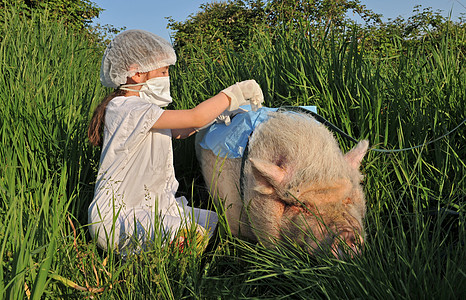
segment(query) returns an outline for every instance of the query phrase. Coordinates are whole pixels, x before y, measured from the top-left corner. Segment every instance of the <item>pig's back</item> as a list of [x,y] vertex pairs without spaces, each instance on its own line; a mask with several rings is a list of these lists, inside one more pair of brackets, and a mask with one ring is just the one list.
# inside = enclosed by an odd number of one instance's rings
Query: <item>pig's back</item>
[[280,166],[287,167],[293,169],[297,175],[294,181],[290,182],[290,185],[298,184],[304,180],[314,181],[331,180],[341,177],[342,174],[350,171],[341,151],[332,133],[323,125],[317,122],[311,116],[300,114],[293,112],[278,112],[270,114],[270,118],[265,122],[258,126],[251,137],[249,145],[249,157],[254,158],[266,159]]

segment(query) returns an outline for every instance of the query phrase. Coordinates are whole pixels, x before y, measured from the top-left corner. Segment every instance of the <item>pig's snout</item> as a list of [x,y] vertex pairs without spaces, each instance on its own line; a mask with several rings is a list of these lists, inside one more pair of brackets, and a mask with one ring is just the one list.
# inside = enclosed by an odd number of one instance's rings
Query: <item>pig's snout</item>
[[331,250],[334,256],[339,259],[348,257],[352,258],[356,255],[360,255],[361,253],[364,241],[361,235],[352,230],[345,230],[340,232],[339,236],[336,237],[332,245]]

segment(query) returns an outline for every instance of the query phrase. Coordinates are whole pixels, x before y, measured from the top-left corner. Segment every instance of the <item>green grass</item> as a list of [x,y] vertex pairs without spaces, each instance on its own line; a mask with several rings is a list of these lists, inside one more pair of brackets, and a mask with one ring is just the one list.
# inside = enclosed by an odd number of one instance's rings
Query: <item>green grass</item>
[[[100,153],[86,141],[87,124],[94,107],[108,91],[102,88],[98,79],[102,50],[79,35],[65,30],[63,24],[43,22],[38,14],[29,21],[8,10],[8,23],[0,26],[0,140],[0,298],[81,298],[92,296],[103,299],[264,298],[333,299],[374,298],[379,299],[420,298],[445,299],[460,298],[466,291],[465,211],[466,131],[464,125],[444,139],[421,148],[397,153],[370,152],[363,162],[364,184],[367,197],[367,241],[362,255],[350,261],[338,261],[332,256],[311,257],[298,249],[268,249],[231,237],[225,228],[220,228],[220,235],[201,256],[192,247],[181,253],[168,246],[155,246],[140,255],[121,260],[115,252],[105,253],[98,249],[87,233],[87,207],[90,202]],[[414,48],[406,47],[394,40],[390,53],[364,52],[364,41],[357,41],[358,32],[350,31],[346,37],[335,37],[328,31],[316,33],[313,39],[303,34],[306,29],[293,28],[272,36],[261,31],[256,32],[256,42],[242,54],[227,50],[217,57],[207,57],[204,49],[185,49],[171,73],[173,108],[190,108],[236,81],[253,78],[262,85],[268,106],[297,105],[317,105],[319,113],[357,139],[367,138],[375,148],[396,149],[422,144],[456,127],[465,117],[466,74],[463,48],[455,46],[461,42],[447,32],[436,42],[427,39]],[[197,206],[207,207],[212,201],[203,189],[191,139],[175,142],[176,171],[181,184],[180,193],[186,195]],[[353,143],[336,136],[343,150],[351,149]]]

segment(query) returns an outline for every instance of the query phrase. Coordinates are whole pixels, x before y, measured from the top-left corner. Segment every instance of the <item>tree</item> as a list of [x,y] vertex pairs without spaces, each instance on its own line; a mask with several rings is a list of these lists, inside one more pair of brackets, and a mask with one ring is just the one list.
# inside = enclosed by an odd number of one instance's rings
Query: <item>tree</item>
[[298,0],[270,0],[266,9],[270,25],[274,26],[284,22],[300,22],[304,21],[315,26],[319,26],[323,25],[328,26],[331,22],[334,27],[344,27],[353,22],[345,15],[350,11],[360,16],[366,23],[374,22],[381,23],[381,15],[367,9],[365,5],[360,4],[360,0]]
[[429,43],[438,43],[446,38],[456,40],[454,44],[464,50],[466,45],[464,38],[466,30],[464,19],[461,17],[455,21],[443,16],[441,10],[433,11],[431,7],[423,8],[419,5],[414,7],[412,16],[405,18],[400,16],[392,20],[373,26],[367,26],[361,31],[364,35],[365,41],[364,45],[366,49],[378,54],[390,57],[398,54],[401,49],[411,48],[413,49],[422,44]]
[[67,27],[86,35],[91,41],[104,46],[112,39],[114,35],[125,29],[125,27],[115,27],[110,24],[99,24],[93,25],[92,20],[97,17],[104,10],[89,0],[0,0],[0,22],[8,22],[4,16],[5,9],[13,9],[23,15],[30,18],[33,11],[48,11],[42,14],[53,21],[61,20]]
[[360,4],[360,0],[270,0],[266,1],[260,0],[231,0],[223,2],[217,2],[201,5],[201,11],[196,14],[190,15],[185,22],[177,22],[170,18],[168,27],[175,32],[174,36],[175,48],[179,50],[187,45],[199,46],[207,44],[213,53],[223,48],[228,47],[239,50],[248,45],[251,40],[250,32],[251,28],[260,28],[272,32],[279,26],[292,26],[303,22],[314,27],[325,27],[331,25],[335,28],[347,28],[352,22],[345,14],[350,11],[361,16],[368,23],[380,22],[381,15],[377,14]]
[[[175,48],[179,51],[188,45],[194,49],[202,49],[202,55],[208,55],[214,57],[227,49],[242,51],[255,41],[250,33],[260,31],[273,36],[277,29],[286,32],[310,35],[321,38],[323,30],[336,36],[348,32],[349,28],[357,27],[357,38],[364,42],[364,48],[380,54],[392,55],[395,40],[407,46],[423,42],[427,40],[438,40],[448,31],[450,36],[454,35],[460,41],[464,40],[463,34],[465,29],[464,19],[460,18],[458,22],[454,22],[442,16],[441,11],[433,11],[431,7],[425,8],[415,6],[412,17],[406,18],[399,17],[385,22],[381,22],[382,15],[375,13],[357,0],[250,0],[246,1],[238,0],[231,0],[201,5],[201,12],[189,16],[187,20],[182,22],[176,22],[170,17],[168,27],[174,31]],[[347,16],[349,12],[358,15],[366,22],[362,25],[357,24]],[[454,31],[447,29],[455,27]]]
[[250,0],[246,1],[238,0],[233,1],[221,2],[215,2],[203,4],[199,7],[203,10],[195,14],[190,15],[186,21],[178,22],[170,18],[168,27],[175,32],[174,38],[175,48],[178,50],[189,44],[197,44],[208,43],[212,45],[221,45],[231,47],[237,50],[247,43],[250,28],[257,26],[264,22],[265,15],[264,2],[260,0]]
[[[10,8],[14,7],[20,10],[23,15],[30,16],[32,10],[43,10],[47,9],[51,12],[49,15],[50,17],[64,20],[65,24],[71,28],[81,30],[89,28],[93,18],[96,18],[103,9],[99,7],[94,3],[88,0],[0,0],[0,9]],[[1,15],[3,22],[8,20],[3,20],[3,16]]]

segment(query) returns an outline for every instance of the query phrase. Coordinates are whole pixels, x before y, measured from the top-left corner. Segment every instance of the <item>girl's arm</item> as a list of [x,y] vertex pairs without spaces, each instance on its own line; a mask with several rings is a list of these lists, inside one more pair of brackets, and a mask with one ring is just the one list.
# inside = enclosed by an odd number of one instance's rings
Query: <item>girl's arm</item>
[[184,129],[173,129],[171,130],[172,134],[172,137],[176,139],[183,139],[188,137],[192,135],[197,132],[196,131],[195,128],[188,128]]
[[[152,127],[154,129],[170,129],[174,130],[181,129],[188,129],[199,128],[207,124],[213,120],[229,107],[231,99],[224,93],[220,93],[215,96],[206,100],[195,107],[187,110],[165,110]],[[188,134],[184,131],[180,132],[175,130],[175,138],[177,134]],[[191,132],[188,136],[194,132]]]

